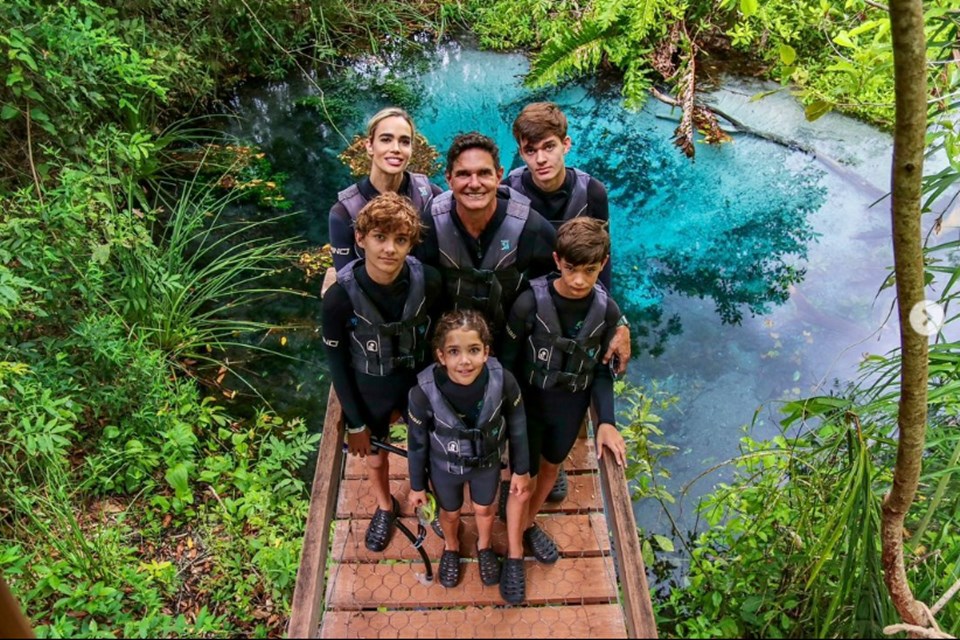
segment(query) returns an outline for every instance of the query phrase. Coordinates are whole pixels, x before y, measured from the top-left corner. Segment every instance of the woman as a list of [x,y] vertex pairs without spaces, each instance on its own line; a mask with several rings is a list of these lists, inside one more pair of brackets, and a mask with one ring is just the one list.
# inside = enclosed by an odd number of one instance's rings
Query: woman
[[422,213],[428,206],[433,196],[442,192],[441,188],[431,183],[426,175],[405,171],[412,157],[415,134],[415,128],[411,117],[402,108],[390,107],[381,110],[370,119],[367,128],[366,151],[371,160],[369,176],[352,185],[338,194],[338,199],[329,212],[329,234],[334,266],[338,271],[355,259],[363,256],[362,249],[356,246],[353,225],[359,212],[366,203],[382,193],[395,192],[410,199],[418,211]]

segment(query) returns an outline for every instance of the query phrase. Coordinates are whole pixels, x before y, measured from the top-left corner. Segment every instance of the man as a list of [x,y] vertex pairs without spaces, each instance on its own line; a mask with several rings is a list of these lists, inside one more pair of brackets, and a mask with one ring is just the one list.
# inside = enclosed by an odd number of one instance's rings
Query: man
[[[529,198],[532,207],[557,228],[564,222],[579,216],[587,216],[607,222],[609,218],[608,194],[603,184],[585,172],[565,165],[565,157],[572,145],[566,116],[556,104],[551,102],[536,102],[526,106],[513,122],[513,133],[525,165],[510,172],[503,182]],[[619,375],[625,372],[631,349],[629,327],[626,317],[622,315],[617,332],[602,360],[605,365],[613,361],[613,370]],[[561,467],[553,490],[547,499],[552,502],[559,502],[566,498],[567,490],[567,479],[565,471]],[[607,262],[598,280],[608,292],[611,287],[612,260]]]
[[500,184],[504,171],[500,163],[498,147],[492,139],[476,132],[456,136],[447,153],[446,177],[450,190],[434,198],[431,208],[423,217],[427,237],[416,254],[424,263],[438,267],[443,275],[447,309],[465,308],[481,311],[491,323],[494,334],[494,352],[499,345],[507,314],[516,297],[527,287],[530,279],[553,271],[552,255],[555,230],[542,216],[530,208],[529,200],[509,187]]

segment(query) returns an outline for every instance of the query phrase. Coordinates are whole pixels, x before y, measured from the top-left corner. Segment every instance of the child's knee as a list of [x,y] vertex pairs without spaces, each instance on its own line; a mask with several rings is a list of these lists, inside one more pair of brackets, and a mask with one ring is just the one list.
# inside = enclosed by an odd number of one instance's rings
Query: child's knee
[[461,510],[459,509],[455,511],[449,511],[441,509],[440,512],[440,519],[449,522],[453,522],[459,520],[461,512]]
[[548,476],[552,476],[557,474],[560,467],[560,463],[552,463],[545,458],[541,458],[538,477]]
[[495,514],[496,508],[495,503],[491,503],[490,505],[484,505],[474,504],[474,510],[477,517],[491,517]]

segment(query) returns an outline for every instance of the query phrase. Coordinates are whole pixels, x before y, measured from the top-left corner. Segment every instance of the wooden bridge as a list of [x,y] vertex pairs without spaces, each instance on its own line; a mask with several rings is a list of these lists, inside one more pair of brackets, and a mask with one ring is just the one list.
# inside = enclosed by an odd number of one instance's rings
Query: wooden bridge
[[[495,637],[656,637],[656,630],[628,487],[623,472],[608,455],[599,463],[586,437],[581,437],[564,464],[569,476],[569,495],[562,503],[547,503],[538,520],[557,543],[562,556],[555,565],[543,565],[530,558],[526,560],[527,597],[523,605],[509,606],[502,601],[498,587],[481,585],[476,557],[476,528],[469,503],[464,504],[461,552],[467,559],[459,586],[449,589],[422,580],[423,567],[417,550],[397,531],[384,553],[371,553],[364,545],[364,533],[377,504],[366,482],[363,460],[343,454],[345,427],[339,400],[331,387],[313,483],[310,507],[288,629],[288,637],[383,638],[416,637],[468,638]],[[409,488],[406,459],[390,454],[391,490],[402,506],[401,519],[414,531],[417,522],[405,502]],[[424,545],[436,569],[444,544],[431,530]],[[493,548],[505,556],[506,534],[503,522],[495,521]]]

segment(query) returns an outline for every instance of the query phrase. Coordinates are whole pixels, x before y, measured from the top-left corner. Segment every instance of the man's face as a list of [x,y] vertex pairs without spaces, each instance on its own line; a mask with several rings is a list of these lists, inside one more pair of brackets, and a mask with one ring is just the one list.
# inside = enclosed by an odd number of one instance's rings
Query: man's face
[[565,175],[565,155],[571,147],[571,140],[568,136],[562,139],[555,133],[535,143],[524,139],[519,147],[521,156],[532,175],[535,184],[542,189],[548,191],[554,191],[562,185]]
[[472,148],[463,151],[454,162],[451,170],[446,176],[457,203],[457,212],[464,216],[477,217],[491,215],[495,212],[497,188],[503,175],[503,169],[495,167],[493,157],[488,151],[478,148]]

